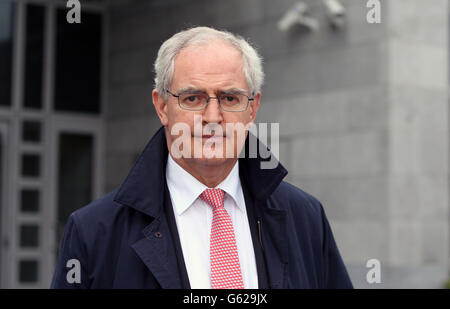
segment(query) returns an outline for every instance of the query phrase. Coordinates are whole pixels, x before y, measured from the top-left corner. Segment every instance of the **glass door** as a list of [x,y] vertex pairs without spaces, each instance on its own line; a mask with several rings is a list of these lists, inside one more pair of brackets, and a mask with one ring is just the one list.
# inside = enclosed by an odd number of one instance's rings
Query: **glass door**
[[54,146],[52,153],[54,159],[52,183],[51,186],[55,189],[52,193],[53,204],[55,208],[51,213],[53,214],[52,225],[54,228],[52,237],[54,240],[53,248],[54,258],[56,259],[66,223],[70,214],[76,210],[86,205],[96,198],[102,195],[102,165],[101,161],[102,145],[102,129],[97,120],[86,117],[73,118],[69,119],[65,117],[61,117],[55,121],[52,136],[52,143]]

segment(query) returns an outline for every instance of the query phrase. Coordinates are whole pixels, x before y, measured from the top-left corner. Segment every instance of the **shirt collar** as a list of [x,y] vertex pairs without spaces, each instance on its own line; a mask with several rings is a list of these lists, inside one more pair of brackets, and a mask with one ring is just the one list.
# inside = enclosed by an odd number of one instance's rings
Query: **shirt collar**
[[[168,157],[166,171],[166,177],[168,188],[171,194],[171,197],[175,205],[174,205],[177,215],[180,215],[191,206],[194,202],[207,187],[184,169],[176,162],[173,159],[169,152]],[[225,191],[228,195],[232,197],[238,206],[239,209],[243,210],[244,205],[242,189],[239,176],[239,164],[237,160],[236,163],[225,179],[217,186],[214,188],[219,188]]]
[[223,190],[232,198],[233,198],[238,208],[244,211],[245,204],[244,203],[244,198],[241,184],[239,174],[239,160],[237,160],[236,163],[228,175],[216,188],[219,188]]

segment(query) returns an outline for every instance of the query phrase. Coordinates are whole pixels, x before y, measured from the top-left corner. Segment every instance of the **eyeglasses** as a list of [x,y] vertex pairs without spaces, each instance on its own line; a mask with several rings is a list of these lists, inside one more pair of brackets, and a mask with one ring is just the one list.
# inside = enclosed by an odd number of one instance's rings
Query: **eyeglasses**
[[228,112],[243,112],[248,108],[249,102],[254,100],[254,98],[251,98],[244,94],[240,93],[224,93],[220,94],[216,97],[209,97],[206,93],[202,92],[184,92],[178,95],[172,93],[166,89],[165,91],[178,99],[179,107],[186,110],[196,111],[205,110],[211,99],[217,99],[219,105],[222,110]]

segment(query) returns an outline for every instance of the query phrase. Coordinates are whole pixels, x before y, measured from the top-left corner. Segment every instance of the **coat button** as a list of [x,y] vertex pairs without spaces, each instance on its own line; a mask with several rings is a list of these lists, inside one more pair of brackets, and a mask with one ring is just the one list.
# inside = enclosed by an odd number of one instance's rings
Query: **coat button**
[[157,233],[156,231],[155,235],[154,233],[155,237],[160,238],[162,237],[162,233],[158,231]]

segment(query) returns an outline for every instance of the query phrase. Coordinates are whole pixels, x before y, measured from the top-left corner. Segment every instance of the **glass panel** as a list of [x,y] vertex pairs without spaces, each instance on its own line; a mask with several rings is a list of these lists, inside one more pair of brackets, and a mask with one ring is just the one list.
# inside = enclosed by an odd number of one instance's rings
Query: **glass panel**
[[24,106],[28,108],[41,108],[42,104],[43,57],[44,39],[44,7],[30,4],[31,5],[27,5],[26,21],[25,58],[25,81],[24,102]]
[[65,225],[70,214],[77,209],[89,203],[92,198],[92,174],[93,166],[92,162],[93,154],[93,137],[89,135],[83,135],[64,133],[59,135],[59,148],[58,197],[58,228],[57,243],[59,243],[63,233]]
[[21,190],[21,211],[24,212],[38,212],[39,210],[39,196],[40,198],[39,190],[35,189],[25,189]]
[[35,248],[39,246],[39,227],[36,225],[22,225],[20,228],[20,246],[23,247],[30,247]]
[[0,106],[9,106],[11,103],[11,95],[12,79],[11,75],[12,71],[12,52],[13,44],[12,40],[13,32],[13,18],[15,6],[11,1],[0,1]]
[[22,131],[22,135],[23,141],[30,142],[40,142],[41,138],[41,123],[38,121],[24,121],[23,124]]
[[29,177],[38,177],[40,174],[40,156],[36,154],[26,154],[22,155],[22,176]]
[[36,283],[38,280],[38,261],[34,260],[21,260],[19,263],[19,282],[22,283]]
[[56,49],[54,108],[59,111],[70,111],[94,113],[100,113],[100,94],[101,84],[100,80],[101,64],[102,19],[101,15],[94,13],[83,12],[81,24],[69,24],[66,19],[67,9],[58,9],[57,14],[57,24]]

